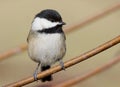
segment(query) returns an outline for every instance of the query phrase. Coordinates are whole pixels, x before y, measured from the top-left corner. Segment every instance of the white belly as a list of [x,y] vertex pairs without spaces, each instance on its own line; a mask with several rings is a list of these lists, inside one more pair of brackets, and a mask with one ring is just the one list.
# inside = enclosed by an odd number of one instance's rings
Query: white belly
[[44,34],[40,34],[40,35],[37,36],[39,37],[35,37],[30,40],[28,44],[28,51],[29,55],[31,58],[33,60],[37,62],[39,62],[43,65],[50,65],[54,63],[60,59],[65,55],[65,41],[64,37],[60,34],[46,34],[48,35]]

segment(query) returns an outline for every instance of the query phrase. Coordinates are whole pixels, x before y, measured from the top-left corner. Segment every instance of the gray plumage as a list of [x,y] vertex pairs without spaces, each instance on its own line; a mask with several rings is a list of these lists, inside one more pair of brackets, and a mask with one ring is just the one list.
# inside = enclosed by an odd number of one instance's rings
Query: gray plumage
[[[65,36],[63,31],[62,29],[62,25],[64,25],[64,22],[62,22],[62,18],[60,17],[59,13],[54,10],[52,10],[48,9],[50,10],[45,10],[38,14],[37,14],[32,23],[32,27],[30,31],[27,39],[28,43],[28,55],[29,55],[31,59],[39,64],[41,64],[41,71],[44,71],[50,68],[52,64],[53,64],[58,61],[60,61],[60,63],[62,67],[63,68],[64,68],[63,61],[61,64],[62,59],[64,56],[66,52]],[[52,79],[51,75],[48,76],[43,78],[42,79],[43,83],[45,81],[51,81]],[[36,80],[37,76],[37,69],[34,74],[34,77]],[[45,14],[45,18],[44,16]]]

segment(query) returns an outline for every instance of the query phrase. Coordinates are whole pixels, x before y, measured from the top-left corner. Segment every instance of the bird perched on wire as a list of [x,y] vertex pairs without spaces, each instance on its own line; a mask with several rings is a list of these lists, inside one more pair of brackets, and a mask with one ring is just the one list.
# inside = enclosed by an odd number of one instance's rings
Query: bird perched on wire
[[[64,64],[62,60],[66,52],[65,35],[62,29],[62,26],[65,25],[65,22],[63,22],[61,17],[59,13],[55,10],[49,9],[47,9],[42,11],[35,16],[33,21],[32,24],[27,40],[28,44],[28,54],[32,60],[38,63],[38,65],[34,73],[34,79],[37,80],[37,75],[39,66],[41,65],[41,71],[44,71],[52,67],[50,66],[59,60],[62,69],[65,69]],[[53,80],[52,79],[52,76],[50,75],[41,79],[42,82],[49,81]]]

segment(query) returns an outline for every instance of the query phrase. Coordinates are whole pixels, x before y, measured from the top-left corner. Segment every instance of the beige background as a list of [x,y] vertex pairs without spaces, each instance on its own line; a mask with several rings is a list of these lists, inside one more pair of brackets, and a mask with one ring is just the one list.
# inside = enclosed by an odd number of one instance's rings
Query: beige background
[[[0,53],[12,48],[16,47],[23,43],[26,43],[26,39],[33,19],[35,14],[41,11],[41,10],[49,8],[50,9],[55,9],[60,12],[61,16],[62,14],[63,19],[67,24],[65,27],[69,26],[84,20],[93,15],[104,10],[105,8],[109,7],[113,4],[120,2],[120,0],[66,0],[63,1],[59,0],[54,0],[50,1],[44,0],[0,0]],[[76,31],[66,35],[67,37],[66,44],[67,42],[67,53],[64,59],[64,61],[68,60],[85,52],[91,49],[96,47],[101,44],[119,35],[120,33],[120,10],[118,10],[93,22],[87,25]],[[2,61],[0,61],[0,86],[13,82],[32,75],[37,64],[30,60],[27,54],[27,51],[22,53],[14,56]],[[98,66],[102,65],[113,58],[120,53],[120,44],[117,45],[102,53],[90,59],[80,63],[67,69],[58,73],[54,74],[54,79],[51,83],[60,82],[60,81],[75,77],[75,76],[79,75],[79,76]],[[117,65],[108,70],[104,72],[94,76],[83,82],[74,86],[75,87],[120,87],[120,64],[117,64]],[[45,83],[38,82],[35,82],[24,87],[35,87],[39,85],[43,85]]]

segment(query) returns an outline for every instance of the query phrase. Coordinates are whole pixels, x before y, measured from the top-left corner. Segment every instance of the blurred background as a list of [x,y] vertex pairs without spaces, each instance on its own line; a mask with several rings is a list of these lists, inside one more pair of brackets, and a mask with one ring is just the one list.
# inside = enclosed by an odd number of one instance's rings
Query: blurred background
[[[31,26],[31,23],[35,15],[39,12],[44,9],[54,9],[58,11],[62,16],[63,20],[68,24],[63,28],[66,28],[79,22],[81,22],[91,16],[96,14],[117,3],[120,3],[120,0],[67,0],[63,1],[59,0],[52,0],[51,2],[46,0],[40,1],[42,0],[0,0],[0,53],[4,52],[5,51],[18,46],[24,43],[27,43],[26,40],[29,31]],[[83,53],[94,48],[107,41],[119,35],[120,33],[120,10],[117,10],[91,23],[90,23],[83,27],[77,30],[66,35],[67,52],[64,61],[70,60],[74,57],[78,56]],[[36,63],[31,60],[28,56],[27,51],[24,51],[24,52],[8,58],[5,60],[0,61],[0,86],[28,77],[32,75],[37,65]],[[120,54],[120,44],[117,45],[97,55],[92,58],[78,64],[66,69],[66,71],[63,71],[56,73],[53,75],[54,79],[52,82],[48,82],[49,85],[50,84],[54,83],[53,84],[61,82],[81,75],[99,66],[104,64],[108,61]],[[92,77],[88,79],[81,83],[75,85],[74,87],[120,87],[120,64],[117,64],[108,70]],[[47,84],[47,83],[43,83],[39,82],[35,82],[25,86],[26,87],[39,87],[39,85],[43,85]]]

